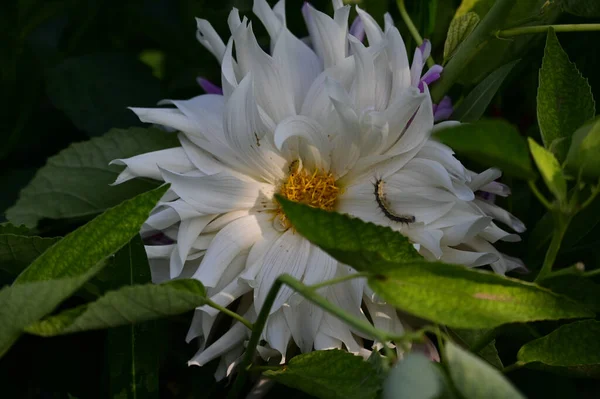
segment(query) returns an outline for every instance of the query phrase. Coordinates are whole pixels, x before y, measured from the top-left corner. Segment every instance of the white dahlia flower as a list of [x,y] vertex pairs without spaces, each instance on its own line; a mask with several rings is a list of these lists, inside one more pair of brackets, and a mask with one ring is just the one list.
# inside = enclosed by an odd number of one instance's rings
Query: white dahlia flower
[[[310,285],[355,272],[349,266],[341,264],[293,231],[274,198],[274,193],[323,209],[345,213],[376,224],[388,226],[409,238],[425,258],[472,266],[490,265],[500,275],[523,264],[500,253],[491,245],[498,240],[517,241],[519,237],[496,226],[494,219],[521,233],[524,229],[522,223],[479,193],[508,195],[508,188],[494,181],[501,173],[493,168],[478,174],[466,169],[446,146],[428,138],[434,128],[434,111],[427,85],[441,74],[437,65],[421,76],[430,47],[427,43],[416,51],[410,66],[403,40],[387,14],[383,30],[368,13],[356,7],[360,20],[348,29],[349,7],[335,0],[333,18],[306,4],[302,11],[310,36],[306,40],[295,37],[286,27],[283,0],[271,9],[265,0],[255,0],[253,10],[271,36],[271,46],[267,52],[258,45],[250,22],[234,8],[227,19],[232,36],[224,43],[207,20],[198,19],[198,39],[221,63],[222,90],[202,79],[198,82],[211,93],[186,100],[164,100],[175,107],[154,109],[132,108],[142,121],[163,125],[179,131],[180,147],[149,153],[113,162],[126,166],[116,184],[138,176],[170,182],[170,190],[145,223],[143,234],[160,232],[171,240],[165,245],[146,246],[155,283],[186,276],[204,283],[213,302],[230,307],[253,321],[275,279],[284,272]],[[361,334],[302,298],[297,298],[288,287],[278,293],[265,329],[260,353],[263,357],[281,356],[283,362],[291,341],[303,352],[333,348],[365,353]],[[216,376],[221,379],[242,353],[250,331],[237,321],[220,337],[209,336],[218,313],[214,308],[197,308],[187,339],[201,338],[201,347],[189,364],[202,365],[221,356],[221,366]],[[401,333],[404,328],[394,308],[377,300],[362,278],[323,288],[320,293],[335,304],[385,330]],[[370,46],[362,44],[363,27]]]

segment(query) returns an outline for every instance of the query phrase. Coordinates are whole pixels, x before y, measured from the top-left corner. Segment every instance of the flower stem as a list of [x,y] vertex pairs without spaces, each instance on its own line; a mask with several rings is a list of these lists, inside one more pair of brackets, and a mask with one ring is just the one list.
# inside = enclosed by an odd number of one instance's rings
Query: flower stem
[[431,87],[431,95],[434,103],[438,103],[460,76],[464,68],[468,67],[470,63],[477,53],[483,48],[490,38],[492,33],[496,31],[505,20],[511,10],[516,0],[496,0],[492,7],[473,31],[462,43],[458,48],[455,54],[448,62],[440,79]]
[[534,181],[529,179],[528,184],[531,190],[538,199],[544,206],[546,208],[551,211],[555,208],[554,207],[551,202],[549,202],[546,198],[538,189]]
[[364,278],[368,277],[372,275],[372,273],[364,272],[360,272],[358,273],[352,274],[332,279],[316,284],[306,287],[315,291],[320,288],[327,286],[337,284],[346,281],[358,278]]
[[264,303],[253,326],[252,333],[245,353],[242,361],[239,367],[239,373],[228,396],[230,398],[238,398],[247,380],[247,374],[254,358],[257,346],[271,310],[271,308],[282,285],[287,285],[308,300],[344,321],[349,325],[384,344],[384,349],[388,355],[392,354],[390,349],[385,343],[390,340],[391,334],[377,329],[368,322],[357,318],[349,314],[343,309],[331,303],[327,299],[316,293],[314,286],[307,286],[289,275],[283,274],[276,279],[268,293]]
[[244,325],[249,329],[252,330],[253,326],[252,323],[240,315],[220,305],[219,305],[208,299],[206,302],[206,305],[215,309],[227,315],[240,322]]
[[571,219],[571,216],[565,214],[560,211],[556,211],[554,215],[555,222],[552,240],[548,249],[541,269],[535,280],[536,282],[546,277],[552,273],[552,268],[559,250],[566,231]]
[[[423,43],[423,39],[411,19],[406,9],[404,0],[397,0],[397,6],[401,16],[407,27],[410,33],[419,47]],[[427,64],[430,69],[435,63],[435,62],[430,55],[427,60]]]
[[522,367],[526,363],[522,362],[519,361],[511,365],[505,367],[502,371],[503,373],[507,373],[513,371]]
[[499,30],[494,34],[498,38],[508,38],[520,35],[528,34],[545,33],[547,32],[549,28],[553,28],[557,32],[572,32],[595,31],[600,31],[600,24],[563,24],[561,25],[545,25],[522,27],[503,30]]

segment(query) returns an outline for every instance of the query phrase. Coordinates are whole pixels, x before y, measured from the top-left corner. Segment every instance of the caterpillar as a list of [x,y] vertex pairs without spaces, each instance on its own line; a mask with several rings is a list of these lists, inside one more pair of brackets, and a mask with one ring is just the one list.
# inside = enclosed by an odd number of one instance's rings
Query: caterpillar
[[383,188],[384,183],[382,179],[376,179],[374,186],[374,193],[376,201],[379,207],[382,211],[386,217],[393,221],[407,224],[415,222],[415,216],[409,215],[403,215],[395,213],[390,207],[386,200],[384,190],[383,192],[384,186]]

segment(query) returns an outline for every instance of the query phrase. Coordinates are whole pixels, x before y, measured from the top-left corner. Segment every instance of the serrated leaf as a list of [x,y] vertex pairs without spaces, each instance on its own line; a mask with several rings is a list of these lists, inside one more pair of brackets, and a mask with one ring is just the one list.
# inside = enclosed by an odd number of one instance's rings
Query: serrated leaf
[[49,313],[61,302],[66,299],[104,266],[105,259],[126,244],[133,236],[137,235],[141,226],[148,216],[151,210],[166,191],[167,185],[146,193],[142,194],[113,208],[66,236],[46,251],[18,276],[13,285],[0,290],[0,356],[4,354],[19,336],[25,327],[35,322]]
[[595,104],[588,81],[581,74],[561,47],[554,31],[551,27],[548,32],[542,65],[539,75],[539,87],[537,97],[537,109],[538,121],[544,145],[548,149],[552,151],[560,162],[564,160],[570,144],[572,133],[595,115]]
[[576,131],[573,135],[571,145],[568,152],[566,160],[566,165],[572,172],[576,176],[582,175],[591,179],[596,182],[600,177],[600,157],[597,155],[600,154],[600,117],[596,117],[593,121],[587,123]]
[[382,264],[374,265],[380,276],[369,278],[369,286],[388,303],[408,313],[451,327],[476,329],[493,328],[506,323],[593,317],[594,313],[578,303],[533,284],[483,271],[469,269],[462,266],[422,261],[402,265],[387,264],[387,271]]
[[373,366],[359,357],[340,350],[326,350],[304,354],[294,357],[282,370],[272,371],[266,371],[264,375],[284,385],[297,389],[321,399],[375,399],[381,388],[382,380]]
[[380,260],[403,263],[418,260],[422,260],[422,256],[417,252],[407,238],[387,227],[383,227],[341,214],[329,212],[290,201],[276,194],[276,197],[289,220],[297,231],[311,241],[315,243],[328,253],[342,262],[352,266],[358,270],[372,271],[374,262]]
[[9,234],[25,236],[32,235],[32,233],[30,229],[23,225],[18,226],[8,222],[4,223],[0,223],[0,235]]
[[470,158],[486,166],[493,166],[502,169],[506,174],[525,179],[531,179],[534,175],[526,144],[515,127],[502,120],[483,120],[472,124],[463,124],[444,129],[436,133],[435,137],[443,143],[449,146],[460,155]]
[[584,320],[561,326],[551,333],[526,344],[519,350],[517,357],[519,361],[527,364],[532,367],[576,376],[591,377],[600,377],[600,322],[595,320]]
[[516,60],[499,68],[493,72],[478,84],[456,108],[452,114],[452,118],[464,122],[475,122],[481,118],[493,98],[506,77],[514,67],[520,60]]
[[433,399],[450,396],[449,391],[444,376],[438,367],[424,355],[417,353],[410,353],[400,360],[395,367],[391,369],[384,382],[382,395],[383,399]]
[[443,350],[444,357],[443,361],[447,364],[447,369],[456,388],[465,399],[478,399],[482,398],[491,399],[525,399],[502,374],[480,358],[464,350],[452,342],[447,341]]
[[23,271],[24,268],[55,243],[61,238],[46,238],[34,236],[30,236],[11,234],[0,234],[0,268],[15,276]]
[[110,161],[120,158],[126,158],[139,154],[176,146],[178,142],[176,137],[154,128],[132,128],[124,130],[114,128],[105,135],[86,142],[74,144],[49,159],[46,165],[39,170],[33,180],[21,191],[19,201],[7,211],[7,218],[14,223],[23,224],[32,228],[43,218],[57,219],[66,218],[90,218],[140,193],[156,188],[159,183],[145,179],[137,179],[115,186],[111,186],[123,167],[115,165],[109,166]]
[[576,15],[584,17],[600,17],[600,3],[596,0],[560,0],[560,5],[562,9],[566,12]]
[[443,57],[445,61],[449,59],[457,48],[462,42],[473,30],[476,27],[480,20],[479,16],[474,12],[468,12],[465,14],[457,17],[452,20],[449,27],[446,40],[444,46]]
[[374,272],[378,275],[369,279],[370,287],[387,302],[407,312],[448,326],[460,328],[492,328],[505,323],[584,317],[593,317],[593,313],[577,303],[534,284],[460,266],[423,261],[404,236],[386,227],[375,225],[344,215],[326,211],[290,201],[278,196],[278,200],[288,219],[297,232],[338,260],[358,270]]
[[567,186],[566,181],[559,163],[553,154],[553,153],[536,143],[532,138],[528,138],[529,147],[534,160],[547,187],[559,201],[563,202],[566,198],[567,192]]
[[108,328],[157,319],[167,316],[184,313],[204,304],[206,299],[205,289],[199,281],[191,279],[179,279],[158,285],[152,284],[129,286],[109,292],[94,302],[71,309],[29,325],[25,330],[29,333],[44,336],[54,336],[89,330]]
[[112,53],[102,53],[98,54],[90,54],[66,59],[48,72],[46,93],[54,105],[65,113],[76,126],[90,135],[101,135],[113,127],[126,128],[140,123],[133,113],[126,108],[130,106],[153,106],[161,99],[160,88],[160,81],[153,76],[151,70],[133,55]]
[[[491,330],[463,329],[453,329],[452,331],[457,338],[459,340],[468,348],[472,347]],[[476,354],[486,361],[491,365],[500,370],[504,367],[500,358],[499,357],[495,344],[495,340],[493,340],[489,343]]]

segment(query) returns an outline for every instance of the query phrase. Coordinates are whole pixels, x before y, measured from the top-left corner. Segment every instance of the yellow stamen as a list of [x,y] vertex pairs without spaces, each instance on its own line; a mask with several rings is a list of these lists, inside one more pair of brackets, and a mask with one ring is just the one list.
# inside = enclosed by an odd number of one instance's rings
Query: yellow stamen
[[[330,211],[334,209],[335,203],[340,191],[332,174],[322,171],[318,169],[311,173],[304,169],[300,169],[293,166],[287,179],[282,185],[280,190],[280,194],[287,199],[314,207]],[[291,227],[280,207],[277,211],[277,216],[282,224],[286,228]]]

